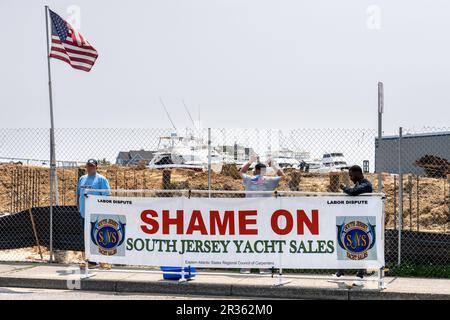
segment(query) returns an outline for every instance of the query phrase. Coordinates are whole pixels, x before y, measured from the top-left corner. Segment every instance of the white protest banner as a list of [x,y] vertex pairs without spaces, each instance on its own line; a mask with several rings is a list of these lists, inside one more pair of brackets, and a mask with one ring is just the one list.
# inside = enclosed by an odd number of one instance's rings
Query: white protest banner
[[356,197],[342,196],[239,198],[202,198],[172,197],[164,198],[114,197],[89,195],[86,200],[85,241],[86,256],[89,260],[114,264],[164,266],[187,266],[225,268],[292,268],[337,269],[380,268],[384,266],[384,220],[382,199],[378,196],[360,196]]

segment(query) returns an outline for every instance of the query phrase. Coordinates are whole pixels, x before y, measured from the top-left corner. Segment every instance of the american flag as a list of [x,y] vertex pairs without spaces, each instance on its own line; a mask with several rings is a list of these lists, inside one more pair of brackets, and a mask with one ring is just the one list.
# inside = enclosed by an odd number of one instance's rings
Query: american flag
[[62,60],[70,64],[73,68],[85,71],[90,71],[98,56],[97,52],[81,34],[77,31],[68,23],[55,13],[53,11],[49,10],[51,21],[51,46],[50,57]]

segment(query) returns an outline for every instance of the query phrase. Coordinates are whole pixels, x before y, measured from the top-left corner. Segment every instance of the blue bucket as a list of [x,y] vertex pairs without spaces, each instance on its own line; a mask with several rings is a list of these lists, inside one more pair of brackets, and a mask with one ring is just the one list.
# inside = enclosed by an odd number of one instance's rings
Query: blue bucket
[[[181,279],[181,275],[182,267],[177,267],[161,266],[160,268],[163,272],[163,279],[168,280],[177,280]],[[192,279],[197,271],[195,267],[191,267],[189,265],[188,267],[184,267],[185,277],[187,279]],[[169,272],[177,272],[180,274],[168,273],[164,273],[164,271]]]

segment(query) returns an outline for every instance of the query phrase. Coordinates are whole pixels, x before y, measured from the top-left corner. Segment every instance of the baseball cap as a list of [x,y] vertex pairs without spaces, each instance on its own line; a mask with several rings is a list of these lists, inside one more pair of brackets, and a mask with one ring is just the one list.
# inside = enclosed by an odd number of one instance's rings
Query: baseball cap
[[255,169],[259,169],[266,168],[266,165],[263,163],[258,162],[255,166]]
[[89,159],[86,163],[86,165],[93,165],[97,166],[97,161],[94,159]]

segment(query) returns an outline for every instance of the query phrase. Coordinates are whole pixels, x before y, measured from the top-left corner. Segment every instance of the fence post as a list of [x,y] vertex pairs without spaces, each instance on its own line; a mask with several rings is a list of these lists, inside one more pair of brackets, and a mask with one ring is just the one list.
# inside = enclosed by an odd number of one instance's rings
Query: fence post
[[409,208],[409,215],[410,231],[412,231],[412,220],[413,222],[412,215],[413,215],[412,211],[412,201],[413,183],[413,178],[411,174],[409,175],[408,176],[408,184]]
[[51,149],[50,154],[50,187],[49,194],[50,192],[49,202],[50,200],[49,207],[49,242],[49,246],[50,262],[54,262],[53,255],[53,208],[54,192],[55,172],[56,167],[55,163],[54,150],[54,143],[53,128],[51,128],[50,131],[50,138],[51,142],[50,149]]
[[403,184],[402,161],[402,145],[401,147],[402,139],[402,127],[400,127],[399,130],[398,151],[399,181],[399,205],[398,228],[398,265],[402,264],[401,263],[401,243],[403,224]]
[[11,176],[10,197],[10,214],[14,213],[13,212],[13,199],[14,191],[13,189],[15,184],[14,177],[14,170],[11,170]]
[[417,178],[417,183],[416,192],[417,192],[416,196],[417,202],[416,206],[417,210],[417,231],[421,230],[420,229],[420,196],[419,179],[419,175],[417,175],[416,180]]
[[394,183],[393,200],[393,212],[394,226],[394,230],[398,229],[397,228],[397,177],[398,176],[394,175]]
[[450,226],[450,174],[447,174],[447,178],[448,188],[449,186],[448,191],[449,200],[448,203],[448,218],[449,228]]
[[[208,190],[211,191],[211,128],[208,128]],[[211,193],[209,191],[209,197],[211,197]]]

